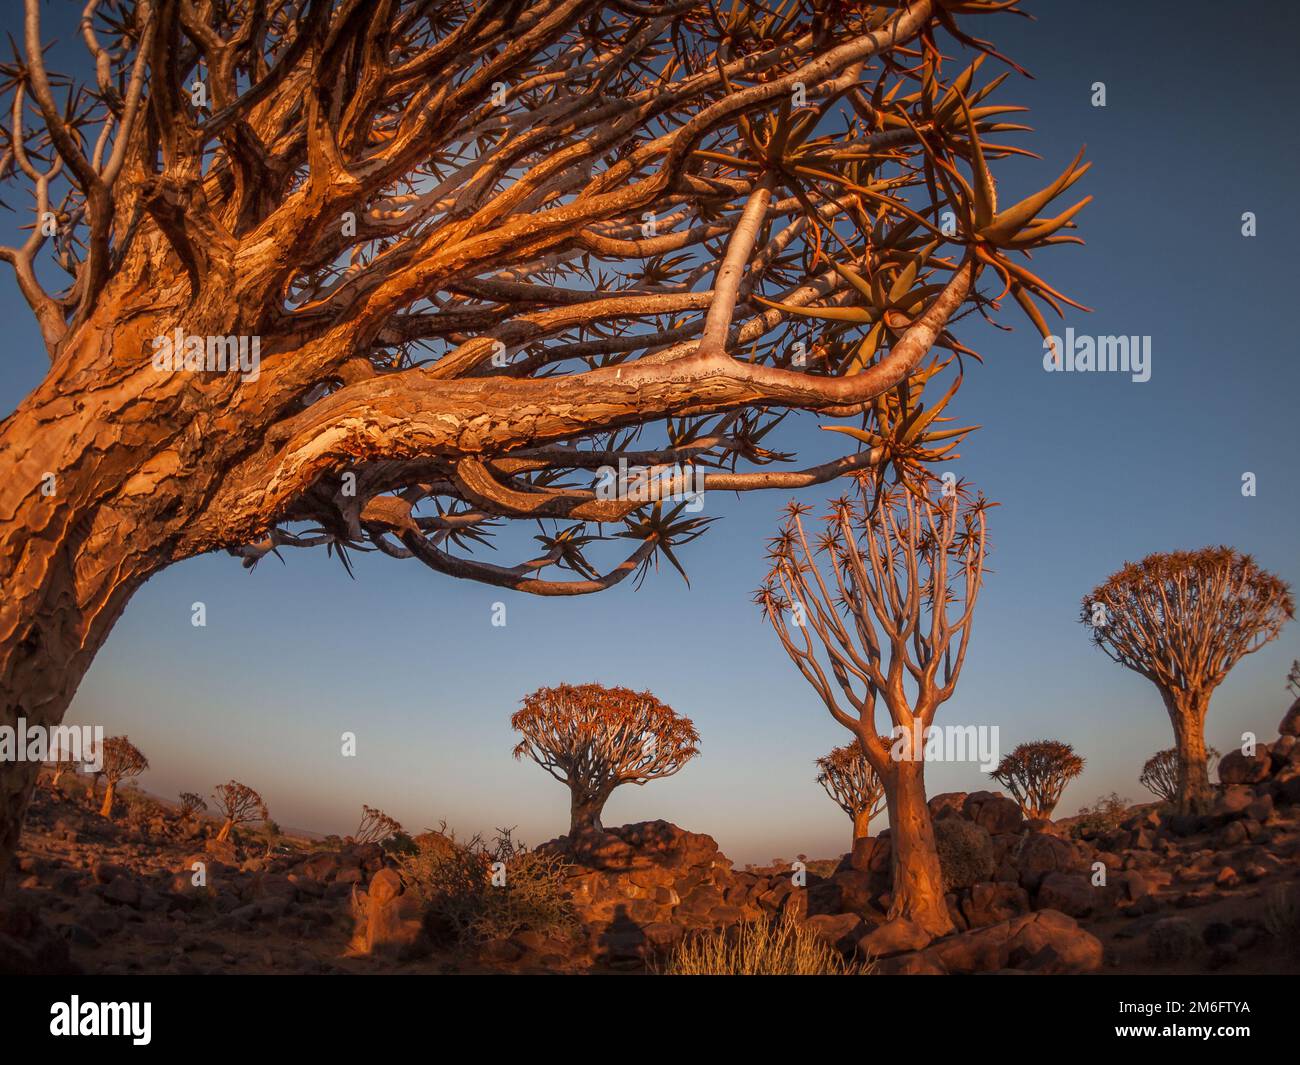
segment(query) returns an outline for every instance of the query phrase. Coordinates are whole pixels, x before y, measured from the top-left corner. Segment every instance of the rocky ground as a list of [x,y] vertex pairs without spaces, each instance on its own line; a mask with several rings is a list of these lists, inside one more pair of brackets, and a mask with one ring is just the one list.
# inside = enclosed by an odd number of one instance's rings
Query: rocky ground
[[[676,942],[691,933],[788,913],[849,956],[872,956],[880,973],[992,972],[1300,972],[1294,936],[1278,918],[1279,900],[1300,898],[1300,703],[1284,718],[1280,738],[1249,757],[1233,751],[1220,764],[1221,787],[1211,813],[1181,817],[1153,803],[1104,818],[1028,822],[1008,796],[992,792],[941,794],[930,801],[949,891],[947,902],[958,933],[933,943],[909,922],[889,921],[889,833],[864,841],[838,861],[802,862],[806,884],[796,885],[793,862],[737,871],[711,838],[661,821],[624,826],[597,837],[542,845],[571,862],[564,886],[582,921],[575,936],[551,937],[527,930],[468,949],[440,946],[413,894],[379,845],[214,840],[215,824],[156,808],[148,819],[107,821],[74,789],[41,787],[28,816],[22,850],[0,906],[0,970],[167,973],[526,972],[646,971]],[[200,866],[207,883],[194,884]]]

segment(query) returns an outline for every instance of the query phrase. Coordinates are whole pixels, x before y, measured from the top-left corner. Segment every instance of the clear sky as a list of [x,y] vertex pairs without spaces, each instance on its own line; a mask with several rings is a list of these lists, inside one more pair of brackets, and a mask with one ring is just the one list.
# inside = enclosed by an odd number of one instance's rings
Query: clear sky
[[[961,337],[986,357],[970,370],[951,413],[981,425],[952,469],[1002,504],[989,515],[994,549],[964,675],[939,722],[998,725],[1004,749],[1038,737],[1070,741],[1087,760],[1085,774],[1066,789],[1061,816],[1111,790],[1140,802],[1139,768],[1173,737],[1155,688],[1094,650],[1077,618],[1080,597],[1125,561],[1159,550],[1230,543],[1295,585],[1300,581],[1295,412],[1300,383],[1294,327],[1297,151],[1295,46],[1300,19],[1293,4],[1248,2],[1225,18],[1220,4],[1137,5],[1119,0],[1026,2],[1038,21],[1002,17],[968,20],[1035,75],[1012,78],[996,98],[1029,105],[1036,132],[1017,141],[1045,157],[997,164],[1004,203],[1046,184],[1085,143],[1094,168],[1074,190],[1096,196],[1079,220],[1088,246],[1049,250],[1035,262],[1055,285],[1096,310],[1066,318],[1079,333],[1150,336],[1152,376],[1044,373],[1041,341],[1009,302],[1010,334],[971,324]],[[660,817],[714,836],[737,862],[845,850],[851,825],[815,783],[814,758],[848,739],[785,656],[749,598],[764,573],[764,548],[788,495],[754,492],[743,498],[709,495],[704,513],[722,518],[684,552],[690,588],[667,566],[636,591],[630,582],[597,596],[550,602],[440,577],[412,562],[361,556],[354,581],[322,551],[290,551],[247,572],[226,554],[194,559],[160,574],[137,595],[83,683],[67,718],[128,734],[152,760],[142,786],[168,796],[236,778],[259,789],[281,824],[340,834],[355,827],[362,802],[381,807],[415,831],[445,820],[462,834],[511,826],[531,845],[567,828],[568,793],[534,764],[512,762],[509,717],[523,694],[543,684],[592,681],[650,689],[698,725],[702,755],[671,780],[618,790],[606,807],[606,825]],[[1272,645],[1242,661],[1213,699],[1206,738],[1226,750],[1249,728],[1270,739],[1285,708],[1284,674],[1300,652],[1300,628],[1293,624]],[[42,374],[44,357],[31,315],[8,275],[0,283],[6,354],[0,365],[0,409],[11,410]],[[934,766],[927,772],[930,794],[988,786],[976,766]],[[843,442],[806,424],[783,440],[813,462]],[[75,3],[50,4],[52,26],[65,35]],[[17,37],[20,7],[7,4],[0,25]],[[339,756],[343,731],[358,734],[358,757]],[[207,627],[190,626],[193,602],[206,603]],[[1256,474],[1257,496],[1242,497],[1242,473]],[[507,625],[490,624],[495,601],[507,603]],[[1257,236],[1241,235],[1245,211],[1257,215]],[[1093,83],[1105,82],[1106,107],[1092,106]],[[816,503],[835,489],[799,493]]]

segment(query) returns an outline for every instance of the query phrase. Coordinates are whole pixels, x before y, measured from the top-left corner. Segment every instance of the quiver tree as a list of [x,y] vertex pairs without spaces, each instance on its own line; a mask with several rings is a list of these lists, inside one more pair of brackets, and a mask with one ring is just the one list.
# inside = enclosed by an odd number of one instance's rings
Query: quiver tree
[[1072,746],[1058,741],[1044,740],[1021,744],[1003,758],[990,776],[1010,791],[1018,803],[1025,817],[1031,819],[1050,819],[1066,785],[1083,771],[1085,760],[1074,752]]
[[357,830],[351,838],[353,842],[362,844],[371,843],[381,843],[395,835],[403,832],[402,824],[379,809],[363,804],[363,814]]
[[[1177,800],[1179,777],[1179,756],[1176,748],[1168,748],[1158,752],[1144,763],[1139,780],[1145,788],[1164,802],[1173,803]],[[1215,762],[1221,754],[1214,747],[1206,747],[1206,771],[1207,777]]]
[[51,770],[50,785],[51,789],[57,790],[64,774],[70,769],[80,768],[84,763],[84,758],[73,749],[71,745],[56,741],[55,747],[49,753],[47,764]]
[[188,819],[194,816],[200,811],[207,811],[207,804],[203,797],[197,793],[189,792],[182,792],[179,796],[180,803],[179,812],[180,819]]
[[[1088,168],[1076,160],[1036,194],[1000,207],[992,171],[1023,149],[1003,142],[1022,130],[982,62],[996,51],[982,36],[1007,0],[867,4],[688,0],[658,5],[615,0],[233,1],[211,4],[89,0],[78,35],[94,59],[94,84],[82,87],[47,70],[39,0],[27,0],[20,55],[3,69],[3,177],[21,229],[1,253],[40,326],[49,371],[0,429],[0,723],[56,723],[133,592],[168,564],[223,548],[250,566],[286,548],[324,547],[348,566],[354,551],[375,551],[448,575],[540,595],[592,594],[646,571],[705,527],[679,505],[635,496],[600,470],[646,469],[657,493],[800,488],[885,463],[905,467],[952,445],[960,431],[931,424],[943,400],[922,411],[917,396],[966,349],[949,327],[970,311],[992,316],[1010,294],[1044,334],[1043,303],[1060,313],[1062,297],[1019,254],[1069,241],[1080,206],[1057,202]],[[771,434],[790,408],[856,421],[857,452],[804,470],[762,468],[788,459]],[[35,772],[0,766],[0,871],[8,866]],[[509,521],[543,522],[535,555],[505,566],[484,559],[489,538]]]
[[106,782],[106,788],[100,810],[101,817],[111,818],[114,799],[117,785],[122,779],[137,777],[149,768],[148,760],[139,749],[132,744],[126,736],[105,738],[102,745],[102,774]]
[[[909,918],[935,936],[952,930],[924,785],[924,749],[915,749],[914,737],[924,738],[940,705],[952,696],[969,645],[972,612],[981,586],[985,551],[985,501],[969,499],[961,483],[940,491],[934,483],[888,486],[864,477],[857,497],[835,499],[813,547],[803,521],[809,506],[790,503],[787,522],[770,547],[771,571],[756,598],[787,652],[838,722],[850,731],[884,786],[892,843],[894,893],[889,916]],[[895,744],[881,737],[876,718],[877,702],[883,702]]]
[[[817,759],[818,774],[816,779],[830,797],[853,820],[853,837],[854,841],[869,836],[869,823],[884,807],[884,787],[882,781],[857,743],[852,742],[835,748],[828,754]],[[891,739],[883,736],[882,741],[889,745]]]
[[600,813],[613,790],[623,784],[641,785],[676,774],[696,753],[699,737],[691,721],[676,712],[649,693],[589,684],[542,688],[524,698],[522,708],[511,716],[511,726],[525,736],[513,750],[514,758],[529,757],[571,790],[571,837],[586,831],[602,831]]
[[1260,568],[1250,556],[1224,546],[1151,555],[1136,563],[1128,563],[1082,600],[1081,622],[1090,629],[1094,644],[1113,660],[1149,679],[1159,690],[1174,730],[1179,766],[1179,782],[1175,801],[1181,812],[1204,812],[1211,800],[1204,726],[1212,693],[1239,659],[1273,639],[1294,613],[1294,602],[1287,583]]
[[237,825],[265,821],[268,817],[268,809],[261,797],[256,791],[236,781],[232,780],[226,784],[216,786],[214,797],[218,811],[224,819],[216,839],[220,841],[228,839],[232,831]]

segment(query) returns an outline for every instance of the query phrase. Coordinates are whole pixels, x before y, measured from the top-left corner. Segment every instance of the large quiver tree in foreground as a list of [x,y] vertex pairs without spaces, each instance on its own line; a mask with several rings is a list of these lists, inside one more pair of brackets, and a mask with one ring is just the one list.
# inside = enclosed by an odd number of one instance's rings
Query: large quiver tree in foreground
[[[786,528],[772,541],[769,580],[755,595],[789,655],[840,724],[850,730],[884,786],[892,841],[893,893],[890,917],[907,917],[935,936],[952,931],[924,783],[924,749],[911,742],[926,735],[940,705],[953,695],[969,643],[973,610],[982,583],[985,548],[985,501],[968,499],[958,483],[944,496],[937,484],[884,487],[878,482],[863,485],[858,497],[835,500],[825,520],[825,531],[811,543],[803,520],[810,507],[791,503]],[[883,702],[894,745],[881,737],[876,718],[877,702]]]
[[[249,564],[290,546],[380,552],[449,575],[548,596],[599,592],[648,567],[703,527],[678,506],[598,491],[601,467],[647,467],[670,493],[687,487],[682,463],[707,472],[706,491],[801,487],[884,462],[905,467],[955,443],[919,393],[963,348],[949,326],[966,311],[992,314],[1008,294],[1046,331],[1039,305],[1063,300],[1019,254],[1067,240],[1078,206],[1053,203],[1087,169],[1076,162],[1037,195],[999,208],[991,167],[1020,149],[1001,142],[1026,127],[1006,122],[982,29],[1006,0],[888,4],[561,0],[90,2],[73,38],[91,50],[93,83],[81,89],[47,70],[41,0],[27,0],[19,58],[4,68],[0,176],[22,187],[3,194],[21,226],[1,253],[40,326],[49,373],[0,428],[0,720],[55,724],[132,593],[162,567],[207,551],[230,550]],[[852,421],[860,451],[808,470],[774,471],[773,425],[791,407]],[[35,769],[0,766],[0,871],[14,847]],[[542,521],[537,555],[506,566],[483,559],[483,542],[503,521]]]
[[525,697],[522,708],[511,717],[511,725],[525,736],[514,749],[514,758],[529,757],[571,790],[571,838],[588,831],[603,831],[599,815],[614,789],[626,783],[641,785],[676,774],[697,752],[698,735],[691,722],[648,693],[588,684],[543,688]]
[[1251,557],[1224,546],[1156,554],[1126,565],[1082,600],[1081,622],[1091,630],[1093,642],[1113,660],[1147,678],[1158,688],[1175,733],[1179,777],[1175,804],[1184,812],[1204,812],[1211,799],[1204,728],[1211,695],[1237,661],[1272,640],[1294,613],[1294,601],[1287,583],[1260,568]]

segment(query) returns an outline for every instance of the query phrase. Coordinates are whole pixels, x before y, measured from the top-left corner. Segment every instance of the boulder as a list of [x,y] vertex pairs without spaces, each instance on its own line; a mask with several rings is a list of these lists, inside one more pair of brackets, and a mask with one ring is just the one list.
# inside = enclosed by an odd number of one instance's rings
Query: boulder
[[858,951],[868,958],[882,958],[907,952],[920,950],[929,944],[932,938],[929,933],[914,922],[906,918],[896,918],[885,923],[862,936],[858,941]]
[[1211,812],[1213,816],[1229,819],[1244,816],[1246,810],[1257,797],[1253,788],[1245,785],[1229,785],[1217,796]]
[[863,914],[870,909],[874,893],[871,876],[867,873],[856,869],[848,869],[836,873],[833,880],[840,890],[841,909],[846,913]]
[[1256,748],[1254,754],[1248,756],[1239,750],[1233,750],[1224,755],[1219,763],[1218,772],[1221,783],[1228,785],[1258,783],[1267,779],[1271,770],[1271,758],[1268,746],[1260,743]]
[[932,818],[937,819],[948,816],[960,816],[969,793],[962,792],[952,792],[937,795],[929,799],[928,805]]
[[1300,736],[1300,699],[1297,699],[1288,710],[1281,721],[1278,730],[1281,735]]
[[1147,941],[1147,951],[1150,958],[1157,961],[1179,961],[1190,957],[1198,948],[1200,940],[1192,921],[1187,918],[1174,916],[1157,920],[1149,929]]
[[1084,868],[1083,860],[1072,843],[1053,835],[1042,833],[1030,835],[1024,838],[1012,859],[1020,874],[1020,885],[1030,891],[1036,891],[1044,878],[1052,872],[1078,872]]
[[413,895],[402,894],[403,886],[397,874],[392,869],[382,869],[372,878],[369,891],[353,887],[351,909],[354,920],[354,929],[348,952],[355,955],[381,955],[407,961],[426,955],[431,949],[420,905]]
[[1035,896],[1035,910],[1055,910],[1076,918],[1089,916],[1099,904],[1098,889],[1093,887],[1090,880],[1084,875],[1075,873],[1051,872],[1044,877]]
[[819,914],[808,918],[804,923],[804,927],[810,930],[820,940],[835,949],[847,954],[852,952],[855,945],[863,936],[864,925],[862,919],[855,914],[848,913],[835,915],[827,914]]
[[977,883],[972,886],[968,895],[961,900],[961,910],[970,928],[975,929],[999,923],[1029,912],[1030,906],[1028,893],[1016,883]]
[[1024,820],[1020,807],[1014,800],[999,792],[984,791],[969,794],[963,802],[962,812],[966,818],[978,824],[991,834],[1014,832],[1019,830]]
[[878,968],[885,973],[917,972],[955,974],[1021,969],[1044,973],[1086,973],[1100,968],[1103,958],[1102,943],[1067,916],[1053,910],[1042,910],[983,928],[938,940],[917,954],[885,959]]

